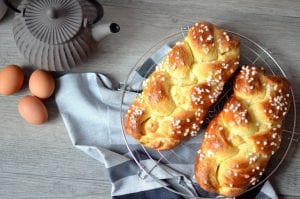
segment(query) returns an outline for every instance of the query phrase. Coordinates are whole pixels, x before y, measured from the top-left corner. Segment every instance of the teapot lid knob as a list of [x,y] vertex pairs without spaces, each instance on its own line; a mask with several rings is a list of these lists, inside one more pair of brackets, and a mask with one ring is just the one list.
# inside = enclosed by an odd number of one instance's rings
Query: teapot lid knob
[[81,5],[78,0],[67,0],[69,1],[61,0],[40,0],[38,1],[28,1],[28,4],[26,4],[26,13],[23,17],[25,21],[25,25],[33,36],[40,41],[49,44],[58,44],[66,42],[73,38],[80,30],[82,25],[83,15],[82,9]]
[[57,19],[59,16],[59,11],[53,7],[50,7],[46,12],[47,16],[52,19]]

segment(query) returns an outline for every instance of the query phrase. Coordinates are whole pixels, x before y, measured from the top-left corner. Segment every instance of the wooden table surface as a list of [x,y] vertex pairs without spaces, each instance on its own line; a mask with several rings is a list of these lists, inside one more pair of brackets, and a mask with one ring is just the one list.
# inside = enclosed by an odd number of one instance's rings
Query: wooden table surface
[[[200,20],[207,20],[226,28],[243,34],[261,43],[272,52],[277,61],[283,66],[286,73],[294,88],[297,106],[297,112],[300,112],[300,0],[258,0],[250,1],[246,0],[236,1],[210,1],[204,0],[166,1],[144,0],[134,1],[128,0],[100,1],[104,4],[105,15],[102,22],[116,21],[121,25],[121,32],[110,36],[103,40],[93,55],[81,66],[71,71],[88,72],[92,71],[104,73],[116,81],[124,80],[125,76],[141,55],[154,44],[163,38],[178,31],[181,26],[188,25]],[[0,198],[110,198],[111,185],[103,166],[72,146],[61,118],[58,112],[53,98],[46,101],[50,116],[50,121],[44,125],[34,126],[26,123],[19,117],[17,109],[18,100],[29,92],[26,86],[21,92],[9,97],[0,96]],[[300,198],[300,149],[294,143],[286,159],[271,179],[273,185],[282,198]],[[13,15],[10,11],[0,23],[0,67],[12,63],[19,64],[25,67],[28,75],[32,69],[18,51],[13,40],[12,29]],[[300,133],[300,124],[295,130]]]

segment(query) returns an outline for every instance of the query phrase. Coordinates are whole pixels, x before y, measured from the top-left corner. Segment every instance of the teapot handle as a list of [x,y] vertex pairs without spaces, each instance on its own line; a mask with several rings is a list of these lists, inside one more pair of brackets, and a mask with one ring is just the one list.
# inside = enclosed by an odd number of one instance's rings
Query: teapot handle
[[3,1],[6,5],[8,7],[15,12],[20,13],[21,13],[21,11],[17,9],[17,8],[13,6],[9,0],[3,0]]
[[97,10],[97,15],[95,19],[93,20],[92,24],[94,24],[98,22],[100,20],[101,20],[104,14],[104,10],[101,4],[96,0],[88,0],[88,2],[89,2],[95,6]]

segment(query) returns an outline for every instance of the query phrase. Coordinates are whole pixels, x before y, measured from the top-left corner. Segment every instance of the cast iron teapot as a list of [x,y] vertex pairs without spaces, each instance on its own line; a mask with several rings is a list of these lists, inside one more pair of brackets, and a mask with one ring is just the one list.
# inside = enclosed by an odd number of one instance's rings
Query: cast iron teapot
[[95,0],[22,0],[17,9],[7,0],[5,2],[16,14],[13,25],[13,32],[15,41],[17,46],[26,59],[35,66],[46,70],[59,71],[63,71],[68,70],[82,62],[97,45],[100,40],[109,34],[119,32],[120,28],[117,23],[101,24],[97,23],[103,16],[103,7]]

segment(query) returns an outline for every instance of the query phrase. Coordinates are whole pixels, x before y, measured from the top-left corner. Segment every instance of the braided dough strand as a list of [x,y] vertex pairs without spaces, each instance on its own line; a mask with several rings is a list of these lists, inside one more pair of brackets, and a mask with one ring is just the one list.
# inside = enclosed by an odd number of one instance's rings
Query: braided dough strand
[[246,190],[249,186],[258,182],[264,171],[270,158],[278,149],[281,142],[282,126],[284,118],[288,111],[290,106],[290,85],[286,79],[278,77],[265,75],[263,69],[247,65],[249,66],[243,66],[235,81],[234,88],[234,93],[224,106],[223,110],[210,122],[206,132],[201,146],[195,161],[195,176],[198,183],[206,190],[210,192],[216,192],[223,195],[232,197],[240,194]]
[[207,22],[197,23],[189,29],[188,34],[185,39],[174,46],[156,69],[145,82],[143,92],[134,100],[127,113],[124,120],[125,124],[125,131],[131,135],[144,145],[153,149],[162,150],[170,149],[176,146],[184,139],[188,137],[193,136],[199,131],[208,110],[217,100],[225,84],[239,66],[240,48],[239,42],[237,38],[212,24]]

